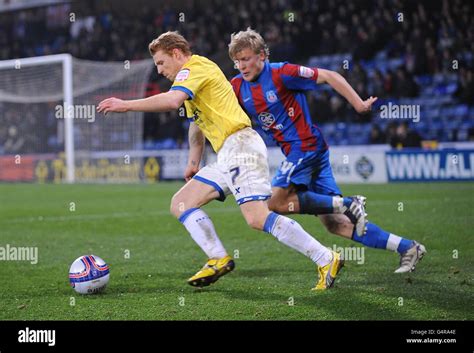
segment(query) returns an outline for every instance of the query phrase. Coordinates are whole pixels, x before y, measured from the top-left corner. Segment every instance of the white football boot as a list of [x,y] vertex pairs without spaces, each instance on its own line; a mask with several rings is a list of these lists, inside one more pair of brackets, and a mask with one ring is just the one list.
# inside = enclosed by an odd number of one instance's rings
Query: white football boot
[[396,273],[402,273],[413,272],[417,264],[423,257],[427,252],[425,246],[415,241],[414,240],[414,245],[409,249],[400,255],[400,267],[393,272]]
[[351,221],[354,225],[359,236],[363,236],[367,231],[367,222],[368,224],[367,215],[365,208],[366,202],[366,197],[359,195],[348,197],[353,200],[349,207],[344,213]]

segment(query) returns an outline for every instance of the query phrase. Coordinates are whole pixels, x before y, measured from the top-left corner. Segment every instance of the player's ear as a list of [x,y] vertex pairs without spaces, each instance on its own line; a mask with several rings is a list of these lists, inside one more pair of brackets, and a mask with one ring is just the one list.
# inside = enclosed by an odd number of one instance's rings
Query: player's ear
[[180,50],[176,48],[174,48],[173,50],[172,48],[171,56],[175,59],[179,58],[180,54]]

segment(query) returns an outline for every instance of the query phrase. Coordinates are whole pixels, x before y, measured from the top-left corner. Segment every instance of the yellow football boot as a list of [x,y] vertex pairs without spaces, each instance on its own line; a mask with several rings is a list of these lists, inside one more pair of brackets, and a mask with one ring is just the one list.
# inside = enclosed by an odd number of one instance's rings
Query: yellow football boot
[[318,266],[319,280],[315,287],[311,290],[325,290],[332,287],[334,283],[336,277],[344,265],[344,260],[343,256],[339,253],[332,251],[333,257],[331,262],[324,266]]
[[220,259],[212,259],[208,260],[201,270],[195,274],[195,275],[188,279],[188,283],[193,286],[198,287],[203,287],[208,286],[213,283],[217,281],[220,277],[230,272],[234,269],[235,265],[234,261],[229,255]]

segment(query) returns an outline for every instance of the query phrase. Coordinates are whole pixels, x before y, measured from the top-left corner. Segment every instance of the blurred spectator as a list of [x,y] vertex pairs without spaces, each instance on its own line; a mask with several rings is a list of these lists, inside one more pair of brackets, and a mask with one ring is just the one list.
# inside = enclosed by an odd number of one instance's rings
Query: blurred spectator
[[418,87],[414,80],[412,76],[408,74],[405,68],[399,67],[396,71],[396,78],[394,82],[394,95],[399,98],[402,97],[414,97],[418,95]]
[[460,74],[460,80],[458,89],[455,94],[459,98],[461,102],[472,105],[474,105],[474,79],[473,70],[467,70],[462,67]]
[[317,97],[313,96],[314,95],[309,95],[308,103],[310,108],[310,113],[313,120],[313,123],[318,124],[328,122],[330,122],[333,115],[331,109],[330,103],[330,99],[328,91],[323,91],[322,94]]
[[25,142],[24,138],[18,134],[18,130],[16,126],[15,125],[11,125],[8,129],[8,133],[7,138],[3,147],[5,153],[9,154],[7,153],[13,154],[21,152],[23,146]]
[[384,77],[383,76],[380,70],[376,69],[373,76],[370,81],[370,82],[372,86],[372,95],[381,98],[385,97]]
[[372,126],[369,139],[369,143],[372,144],[385,144],[386,142],[386,137],[378,125],[374,124],[372,124]]
[[360,85],[366,88],[367,84],[367,75],[365,71],[362,67],[360,63],[361,62],[356,61],[354,65],[353,69],[350,73],[348,80],[348,81],[354,88],[356,85]]
[[385,96],[390,96],[394,94],[394,81],[393,74],[389,69],[384,77],[384,86]]
[[470,127],[472,128],[469,128],[468,133],[468,141],[474,142],[474,127]]
[[434,74],[439,71],[439,59],[435,49],[432,44],[431,39],[426,39],[425,45],[425,49],[426,55],[424,59],[424,64],[425,69],[419,71],[424,72],[430,74]]
[[385,132],[386,142],[387,144],[388,142],[391,146],[392,147],[397,147],[392,143],[394,143],[396,138],[397,132],[397,124],[393,121],[391,121],[387,124]]
[[395,135],[391,138],[390,145],[394,148],[421,148],[421,139],[420,135],[416,131],[409,129],[408,122],[404,121],[404,122],[400,123],[396,129]]

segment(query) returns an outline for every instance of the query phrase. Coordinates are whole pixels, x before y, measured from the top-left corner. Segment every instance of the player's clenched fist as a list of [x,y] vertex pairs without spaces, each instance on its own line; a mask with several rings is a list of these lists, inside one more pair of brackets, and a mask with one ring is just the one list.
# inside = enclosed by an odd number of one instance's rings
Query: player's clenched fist
[[124,112],[128,111],[128,109],[127,102],[121,99],[120,99],[113,97],[104,100],[100,102],[97,108],[98,113],[103,112],[105,115],[109,112]]
[[187,182],[192,179],[192,178],[199,170],[199,168],[197,166],[191,165],[188,164],[185,170],[184,175],[185,181]]

